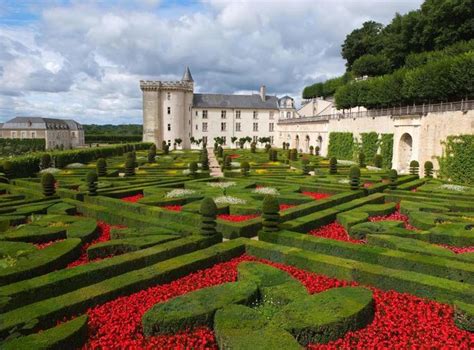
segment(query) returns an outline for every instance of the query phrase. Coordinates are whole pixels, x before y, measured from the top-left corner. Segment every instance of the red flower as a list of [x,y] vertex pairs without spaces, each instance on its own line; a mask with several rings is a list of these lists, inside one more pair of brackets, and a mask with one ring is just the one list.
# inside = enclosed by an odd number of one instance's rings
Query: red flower
[[365,243],[364,241],[351,238],[343,226],[336,222],[332,223],[310,231],[309,234],[315,236],[342,241],[354,243],[358,244]]
[[231,159],[235,159],[240,157],[240,155],[236,154],[232,154],[229,156]]
[[283,211],[294,207],[297,205],[289,204],[281,204],[279,205],[280,211]]
[[217,216],[218,218],[223,220],[235,222],[239,222],[248,220],[253,219],[259,216],[260,215],[255,214],[243,215],[221,214]]
[[38,249],[43,249],[55,243],[63,241],[65,239],[57,239],[59,240],[48,241],[50,242],[40,243],[34,244],[37,248]]
[[323,199],[330,197],[330,195],[325,193],[312,192],[306,191],[301,193],[304,194],[302,195],[308,196],[314,199],[314,200],[318,200]]
[[134,203],[138,201],[139,200],[145,196],[142,194],[138,194],[136,195],[130,196],[121,198],[122,201],[126,202],[130,202]]
[[400,213],[399,208],[399,203],[397,206],[397,210],[393,213],[388,215],[382,216],[377,216],[369,217],[369,221],[373,222],[382,221],[403,221],[404,223],[405,228],[409,230],[417,230],[417,228],[411,225],[410,225],[408,216],[405,215]]
[[161,206],[161,208],[167,209],[167,210],[180,212],[181,211],[183,206],[179,205],[167,205],[165,206]]
[[462,247],[451,246],[449,245],[440,244],[440,246],[448,249],[457,254],[469,253],[473,253],[474,251],[474,246]]

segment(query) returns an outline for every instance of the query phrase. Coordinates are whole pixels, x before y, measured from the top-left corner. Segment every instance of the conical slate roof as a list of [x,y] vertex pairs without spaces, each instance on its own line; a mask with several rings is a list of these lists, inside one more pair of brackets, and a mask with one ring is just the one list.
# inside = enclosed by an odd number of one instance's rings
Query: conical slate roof
[[194,82],[194,81],[191,74],[189,67],[186,67],[186,69],[183,76],[182,81]]

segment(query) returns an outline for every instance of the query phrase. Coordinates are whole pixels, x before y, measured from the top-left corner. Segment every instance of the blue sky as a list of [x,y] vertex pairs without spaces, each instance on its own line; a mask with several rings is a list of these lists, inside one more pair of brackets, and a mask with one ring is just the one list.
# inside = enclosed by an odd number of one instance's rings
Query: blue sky
[[196,91],[216,93],[255,93],[261,84],[265,84],[269,93],[279,95],[287,94],[299,98],[305,85],[341,74],[344,70],[344,62],[340,56],[340,46],[347,34],[368,19],[387,24],[396,12],[404,13],[419,7],[421,0],[392,1],[388,0],[330,0],[226,1],[214,0],[198,1],[130,0],[102,1],[68,1],[54,0],[24,1],[2,0],[0,4],[0,122],[18,115],[31,115],[72,118],[84,123],[141,123],[141,93],[139,87],[139,79],[179,79],[186,65],[190,66],[196,85]]

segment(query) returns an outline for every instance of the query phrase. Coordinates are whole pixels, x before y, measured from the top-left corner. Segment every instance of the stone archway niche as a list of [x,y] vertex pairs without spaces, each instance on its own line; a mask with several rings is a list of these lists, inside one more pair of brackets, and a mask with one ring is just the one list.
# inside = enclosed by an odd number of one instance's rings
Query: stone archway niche
[[413,146],[413,139],[411,135],[407,133],[405,133],[401,136],[398,149],[398,169],[400,169],[400,172],[406,172],[409,168],[409,164],[411,160],[412,156]]

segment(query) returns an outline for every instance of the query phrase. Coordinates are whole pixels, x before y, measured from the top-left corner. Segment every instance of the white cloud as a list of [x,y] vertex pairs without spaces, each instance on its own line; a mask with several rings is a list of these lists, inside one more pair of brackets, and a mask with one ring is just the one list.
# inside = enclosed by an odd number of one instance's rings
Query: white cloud
[[344,63],[340,56],[340,46],[346,34],[369,19],[387,23],[397,11],[402,13],[418,7],[422,0],[392,2],[388,0],[330,1],[211,1],[185,6],[150,0],[142,0],[134,3],[119,1],[112,6],[103,3],[77,2],[65,6],[49,5],[42,9],[40,20],[25,26],[0,26],[0,117],[4,120],[16,115],[32,114],[73,118],[83,122],[108,123],[141,122],[141,94],[138,83],[140,79],[179,79],[185,66],[190,65],[197,87],[197,91],[210,92],[256,91],[260,84],[266,84],[269,93],[299,96],[303,87],[309,83],[340,74],[344,71]]

